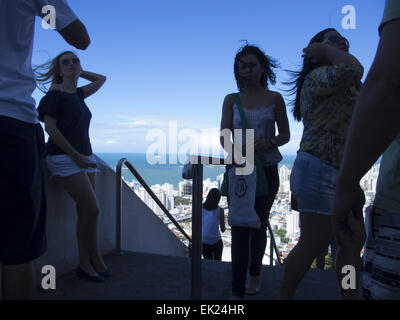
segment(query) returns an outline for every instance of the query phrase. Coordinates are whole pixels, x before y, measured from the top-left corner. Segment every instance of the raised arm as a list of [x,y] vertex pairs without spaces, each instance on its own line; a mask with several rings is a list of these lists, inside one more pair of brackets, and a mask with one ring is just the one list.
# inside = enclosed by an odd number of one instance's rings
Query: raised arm
[[84,98],[86,98],[90,96],[96,92],[102,87],[106,80],[106,77],[102,75],[87,71],[82,71],[80,77],[87,80],[93,82],[80,88],[82,89],[84,94]]
[[73,46],[78,49],[83,50],[87,49],[90,43],[90,38],[86,28],[82,22],[78,19],[74,20],[74,21],[64,28],[58,31],[61,36],[63,37],[66,42],[72,46]]
[[325,47],[326,51],[326,57],[330,63],[330,64],[335,65],[342,63],[350,67],[357,68],[362,68],[362,66],[358,60],[359,59],[355,58],[352,54],[338,49],[331,46],[327,46]]
[[346,65],[354,68],[361,67],[360,62],[354,56],[349,53],[326,44],[320,43],[311,43],[308,47],[303,49],[303,57],[309,57],[312,63],[318,63],[324,65],[336,65],[342,63]]
[[309,47],[304,49],[304,56],[310,58],[312,62],[320,64],[324,66],[315,69],[307,76],[305,81],[311,81],[315,84],[313,86],[314,88],[313,95],[324,96],[335,94],[337,90],[354,86],[359,87],[361,86],[361,79],[363,75],[363,67],[354,56],[344,51],[338,49],[326,44],[316,43],[312,43]]

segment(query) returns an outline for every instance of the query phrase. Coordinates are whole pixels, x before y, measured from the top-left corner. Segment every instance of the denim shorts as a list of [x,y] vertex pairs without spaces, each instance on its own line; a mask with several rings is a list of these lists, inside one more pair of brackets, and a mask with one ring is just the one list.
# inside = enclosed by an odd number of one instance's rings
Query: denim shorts
[[306,152],[298,152],[295,162],[293,166],[290,178],[290,188],[293,195],[297,202],[298,208],[300,212],[309,212],[327,215],[331,215],[331,211],[333,204],[337,181],[338,174],[338,170],[335,168],[326,164],[316,157]]
[[[99,170],[95,168],[80,168],[73,160],[69,155],[63,154],[58,155],[47,155],[45,159],[46,165],[50,172],[51,177],[58,176],[64,177],[72,175],[83,171],[89,173],[99,172]],[[91,162],[96,163],[96,159],[93,154],[87,157]]]

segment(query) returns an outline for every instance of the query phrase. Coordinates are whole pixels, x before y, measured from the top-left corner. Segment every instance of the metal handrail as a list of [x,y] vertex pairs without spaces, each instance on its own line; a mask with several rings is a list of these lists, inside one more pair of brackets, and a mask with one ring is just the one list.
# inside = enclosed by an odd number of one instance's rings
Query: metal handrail
[[117,181],[116,186],[116,212],[117,216],[116,231],[116,249],[117,253],[121,253],[122,239],[122,167],[125,163],[126,166],[144,188],[176,227],[189,242],[189,251],[190,251],[192,240],[189,235],[188,235],[165,207],[134,167],[126,158],[121,158],[118,163],[116,170]]
[[270,265],[273,265],[273,261],[274,261],[273,256],[273,252],[274,250],[277,257],[278,265],[282,266],[282,261],[279,254],[279,251],[276,244],[275,239],[269,220],[267,220],[267,227],[270,234],[271,243],[270,246]]
[[[192,240],[191,285],[191,294],[192,300],[200,300],[202,295],[201,291],[202,275],[201,268],[202,262],[201,258],[202,246],[202,213],[203,169],[203,165],[225,165],[225,159],[221,158],[208,157],[204,156],[191,156],[184,168],[182,176],[186,179],[193,179],[192,190]],[[276,252],[278,264],[282,264],[271,227],[268,219],[267,221],[267,226],[270,233],[271,242],[270,247],[270,265],[273,265],[273,252]]]
[[[268,231],[271,236],[271,241],[272,247],[270,244],[270,256],[269,254],[270,260],[270,265],[273,265],[273,261],[277,261],[278,263],[278,265],[283,265],[282,261],[279,254],[279,250],[278,250],[273,232],[270,223],[268,219],[267,221],[267,225]],[[274,260],[273,257],[273,252],[275,252],[277,259]],[[229,207],[227,205],[226,207],[222,207],[222,209],[225,209]]]

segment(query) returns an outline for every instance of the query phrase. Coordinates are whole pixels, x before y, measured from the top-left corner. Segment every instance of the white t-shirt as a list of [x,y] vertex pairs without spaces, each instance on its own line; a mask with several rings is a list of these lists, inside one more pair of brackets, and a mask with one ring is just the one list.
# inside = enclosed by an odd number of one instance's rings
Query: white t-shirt
[[48,12],[42,13],[43,6],[50,5],[55,8],[55,28],[57,31],[64,28],[78,18],[76,16],[65,0],[0,0],[0,116],[5,116],[30,123],[38,123],[35,105],[35,101],[31,96],[36,86],[35,76],[31,64],[34,34],[35,18],[37,16],[42,18],[48,15]]
[[221,235],[218,228],[220,223],[220,208],[219,206],[214,210],[210,210],[210,211],[203,208],[202,211],[202,241],[203,243],[212,245],[219,241],[221,239]]

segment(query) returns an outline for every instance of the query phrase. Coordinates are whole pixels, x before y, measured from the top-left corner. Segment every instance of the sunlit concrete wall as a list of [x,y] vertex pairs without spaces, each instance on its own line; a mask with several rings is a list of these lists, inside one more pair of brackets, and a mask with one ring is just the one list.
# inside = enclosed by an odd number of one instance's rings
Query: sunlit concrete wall
[[[74,269],[78,264],[78,253],[76,235],[77,214],[74,202],[66,192],[52,182],[47,175],[46,186],[48,208],[47,219],[47,235],[48,249],[46,253],[36,261],[36,267],[38,279],[42,279],[41,270],[44,265],[51,265],[56,268],[57,276]],[[122,197],[123,222],[122,233],[122,249],[125,250],[179,256],[187,256],[187,248],[141,200],[126,184],[122,183],[123,188]],[[116,172],[98,157],[100,171],[97,175],[96,192],[101,210],[99,220],[99,245],[102,255],[110,254],[116,247]]]

